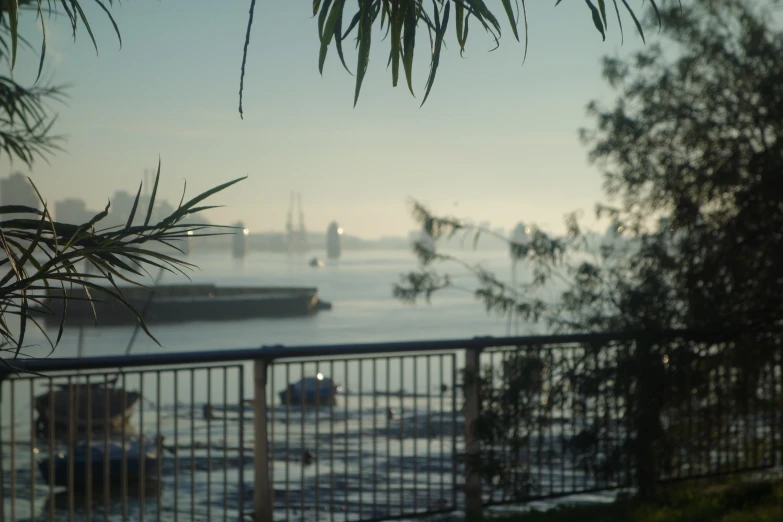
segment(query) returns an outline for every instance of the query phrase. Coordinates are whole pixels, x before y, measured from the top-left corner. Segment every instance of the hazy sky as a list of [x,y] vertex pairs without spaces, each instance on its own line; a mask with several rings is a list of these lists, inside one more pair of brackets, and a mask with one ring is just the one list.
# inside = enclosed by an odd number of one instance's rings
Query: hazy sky
[[[290,190],[302,191],[307,228],[323,231],[334,218],[350,233],[365,237],[405,234],[413,225],[406,203],[412,196],[440,211],[509,228],[520,219],[561,231],[563,214],[581,207],[591,220],[594,203],[602,197],[600,172],[587,164],[585,148],[579,143],[577,128],[591,124],[583,110],[590,99],[613,100],[601,78],[599,60],[605,54],[628,55],[641,44],[629,18],[625,20],[626,42],[622,47],[616,21],[611,19],[608,41],[602,43],[583,2],[529,2],[530,44],[526,65],[522,65],[523,47],[505,30],[500,49],[490,53],[492,42],[473,23],[465,57],[460,58],[451,26],[434,88],[426,105],[419,109],[429,64],[429,42],[422,32],[417,42],[417,67],[414,74],[415,99],[402,84],[394,90],[386,64],[389,43],[374,39],[370,65],[357,108],[352,108],[353,80],[330,50],[323,77],[317,71],[318,35],[309,0],[259,0],[249,53],[243,121],[237,113],[239,70],[249,1],[140,0],[124,2],[112,9],[123,36],[122,50],[100,11],[88,9],[101,53],[97,56],[82,26],[73,44],[66,19],[48,20],[48,59],[44,76],[71,85],[67,105],[58,107],[57,131],[68,136],[65,152],[35,166],[32,176],[50,202],[69,196],[83,196],[91,208],[99,208],[116,189],[135,190],[145,171],[162,157],[162,196],[177,201],[184,178],[190,194],[244,174],[250,178],[213,200],[228,207],[210,212],[210,220],[226,223],[242,219],[251,230],[283,230]],[[35,79],[36,55],[27,51],[14,73],[25,84]],[[36,47],[40,40],[30,12],[22,28]],[[25,170],[21,164],[1,161],[0,172]],[[350,69],[355,70],[353,45],[347,42]]]

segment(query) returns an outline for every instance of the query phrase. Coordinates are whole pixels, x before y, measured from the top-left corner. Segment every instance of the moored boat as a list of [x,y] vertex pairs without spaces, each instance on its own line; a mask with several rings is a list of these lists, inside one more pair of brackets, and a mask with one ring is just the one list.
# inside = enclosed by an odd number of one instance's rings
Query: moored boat
[[[35,396],[34,406],[37,413],[38,433],[48,438],[53,427],[56,437],[67,435],[72,426],[74,434],[81,435],[89,432],[96,433],[119,433],[128,424],[133,408],[142,395],[137,392],[107,386],[103,383],[57,385],[51,391]],[[74,410],[70,411],[72,403]]]
[[303,404],[317,406],[336,406],[336,395],[341,389],[340,385],[336,385],[332,379],[325,377],[320,373],[313,377],[307,377],[296,383],[291,384],[284,390],[279,393],[280,402],[284,405],[296,405],[298,406]]
[[[51,485],[60,486],[84,487],[90,475],[94,488],[102,487],[105,483],[138,482],[142,477],[151,478],[156,473],[159,459],[157,444],[153,441],[146,440],[142,441],[134,438],[123,443],[113,440],[108,442],[108,452],[104,440],[93,441],[89,445],[84,441],[75,446],[72,454],[60,453],[40,461],[38,465],[44,480]],[[73,483],[69,480],[71,475],[70,466],[71,460],[73,465]]]

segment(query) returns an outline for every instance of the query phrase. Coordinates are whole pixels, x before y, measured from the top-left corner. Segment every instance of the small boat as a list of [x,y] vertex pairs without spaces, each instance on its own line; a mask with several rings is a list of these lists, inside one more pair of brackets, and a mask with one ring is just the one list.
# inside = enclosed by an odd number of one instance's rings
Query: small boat
[[[140,481],[143,469],[145,477],[153,477],[158,467],[159,455],[156,443],[151,440],[145,440],[143,444],[135,438],[124,443],[110,440],[107,454],[104,440],[95,441],[90,444],[83,442],[76,445],[72,455],[61,453],[39,462],[39,469],[47,483],[57,486],[69,486],[69,460],[73,459],[73,487],[84,487],[87,481],[88,474],[91,474],[93,486],[100,487],[107,482],[116,483],[123,481],[123,470],[126,482]],[[108,474],[106,474],[106,463],[108,459]],[[88,454],[90,459],[88,469]]]
[[[125,390],[121,388],[108,387],[103,383],[54,385],[56,389],[36,396],[34,402],[34,407],[38,414],[37,425],[39,434],[48,437],[54,423],[55,436],[62,436],[68,433],[72,423],[76,434],[85,434],[89,429],[94,433],[107,432],[117,434],[128,424],[133,408],[141,396],[138,392]],[[74,405],[74,411],[70,413],[70,404]]]
[[318,406],[336,406],[336,394],[341,391],[341,387],[328,378],[319,373],[314,377],[307,377],[296,383],[290,385],[278,394],[283,405],[295,405],[299,406],[303,404]]
[[324,266],[324,262],[320,259],[316,257],[313,257],[309,262],[309,266],[316,268],[322,267]]

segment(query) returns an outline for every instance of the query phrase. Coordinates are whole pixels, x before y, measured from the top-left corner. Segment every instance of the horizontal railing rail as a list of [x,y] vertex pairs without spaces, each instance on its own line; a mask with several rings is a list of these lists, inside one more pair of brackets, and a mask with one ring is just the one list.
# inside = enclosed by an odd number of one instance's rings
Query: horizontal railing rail
[[0,368],[0,520],[101,520],[120,512],[125,520],[281,520],[385,520],[460,511],[479,515],[484,506],[566,496],[578,493],[634,488],[644,492],[658,483],[783,466],[783,358],[775,332],[673,330],[669,331],[502,337],[334,345],[282,346],[192,352],[13,361],[14,369]]
[[663,330],[654,332],[629,332],[552,335],[511,336],[505,337],[483,336],[458,339],[330,344],[298,345],[287,346],[279,344],[256,347],[180,352],[152,353],[110,356],[94,356],[82,358],[59,358],[23,359],[7,360],[8,366],[0,366],[0,376],[16,371],[47,372],[116,368],[164,366],[174,364],[198,364],[225,363],[255,360],[271,361],[279,359],[317,357],[326,355],[343,356],[359,356],[380,353],[390,354],[417,351],[444,351],[470,349],[480,349],[505,346],[546,345],[578,343],[599,343],[637,339],[641,337],[658,339],[709,340],[719,340],[732,337],[743,330]]

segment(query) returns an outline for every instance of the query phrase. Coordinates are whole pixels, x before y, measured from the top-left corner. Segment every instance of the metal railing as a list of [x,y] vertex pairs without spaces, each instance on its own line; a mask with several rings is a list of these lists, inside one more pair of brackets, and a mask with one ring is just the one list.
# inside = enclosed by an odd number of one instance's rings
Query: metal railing
[[[668,331],[654,336],[595,334],[298,347],[272,347],[190,353],[17,361],[23,372],[0,375],[0,521],[15,520],[380,520],[458,511],[478,514],[485,505],[526,501],[590,491],[648,486],[653,483],[780,466],[783,460],[783,358],[780,349],[756,350],[754,367],[744,367],[748,352],[734,335]],[[753,346],[777,346],[774,335]]]

